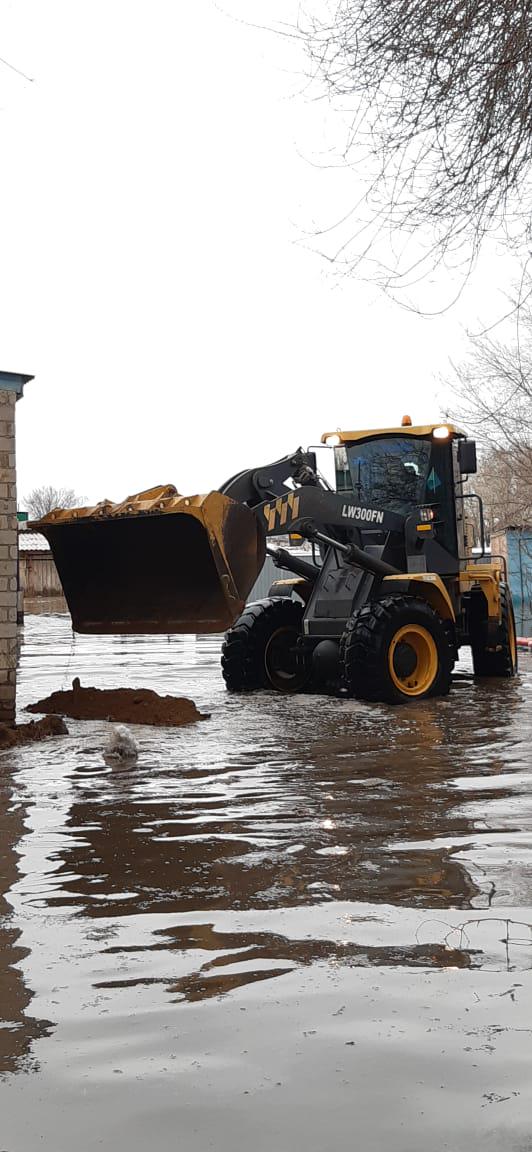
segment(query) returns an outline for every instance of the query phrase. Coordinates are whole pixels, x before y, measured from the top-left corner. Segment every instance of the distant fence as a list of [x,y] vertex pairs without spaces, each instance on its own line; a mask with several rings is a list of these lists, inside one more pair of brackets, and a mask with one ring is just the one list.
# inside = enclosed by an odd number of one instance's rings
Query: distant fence
[[27,598],[53,597],[61,596],[63,592],[62,587],[55,564],[49,552],[19,552],[19,577],[20,587]]
[[280,569],[275,566],[271,558],[267,556],[263,567],[259,576],[248,597],[248,603],[267,597],[270,588],[274,580],[292,578],[294,574],[284,569]]
[[491,536],[492,552],[503,556],[506,563],[514,607],[517,633],[522,638],[532,638],[532,530],[528,528],[509,528],[504,532]]

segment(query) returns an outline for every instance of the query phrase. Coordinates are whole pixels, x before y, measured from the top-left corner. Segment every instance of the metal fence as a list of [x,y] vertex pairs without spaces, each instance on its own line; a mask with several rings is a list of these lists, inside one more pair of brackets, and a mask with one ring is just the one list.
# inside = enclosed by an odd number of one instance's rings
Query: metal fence
[[271,558],[267,556],[263,567],[259,576],[248,597],[248,603],[267,597],[270,587],[275,580],[287,578],[293,578],[293,573],[275,566]]

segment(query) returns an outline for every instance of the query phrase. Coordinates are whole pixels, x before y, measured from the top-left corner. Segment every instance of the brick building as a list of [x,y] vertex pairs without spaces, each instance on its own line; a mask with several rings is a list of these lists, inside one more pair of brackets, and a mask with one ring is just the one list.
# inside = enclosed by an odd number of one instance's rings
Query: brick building
[[0,371],[0,722],[14,723],[16,702],[17,628],[17,561],[18,557],[17,540],[16,464],[15,429],[15,404],[23,394],[24,385],[34,377],[30,376]]

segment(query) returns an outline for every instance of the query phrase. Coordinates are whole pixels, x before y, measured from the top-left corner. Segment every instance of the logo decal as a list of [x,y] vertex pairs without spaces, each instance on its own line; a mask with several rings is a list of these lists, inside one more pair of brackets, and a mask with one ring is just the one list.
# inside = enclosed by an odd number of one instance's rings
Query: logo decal
[[342,510],[342,517],[372,523],[382,524],[384,520],[384,512],[376,509],[372,509],[348,504],[344,504]]
[[299,495],[292,492],[278,499],[274,502],[263,507],[263,513],[267,522],[267,532],[273,532],[277,526],[282,527],[286,525],[289,518],[290,520],[297,519],[299,511]]

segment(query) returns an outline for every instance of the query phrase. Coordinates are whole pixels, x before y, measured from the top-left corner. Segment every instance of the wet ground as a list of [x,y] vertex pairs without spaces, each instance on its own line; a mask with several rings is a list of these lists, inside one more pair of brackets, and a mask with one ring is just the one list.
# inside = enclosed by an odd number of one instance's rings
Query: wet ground
[[0,975],[0,1151],[91,1152],[95,1149],[201,1152],[326,1152],[354,1148],[369,1152],[532,1150],[532,717],[532,657],[523,656],[519,682],[473,683],[465,662],[449,698],[399,710],[319,697],[227,696],[219,675],[217,638],[72,638],[67,617],[27,616],[20,668],[19,706],[70,685],[75,676],[100,687],[141,686],[192,698],[211,719],[184,729],[132,728],[141,750],[134,767],[109,768],[103,760],[106,724],[68,720],[70,736],[0,754]]

